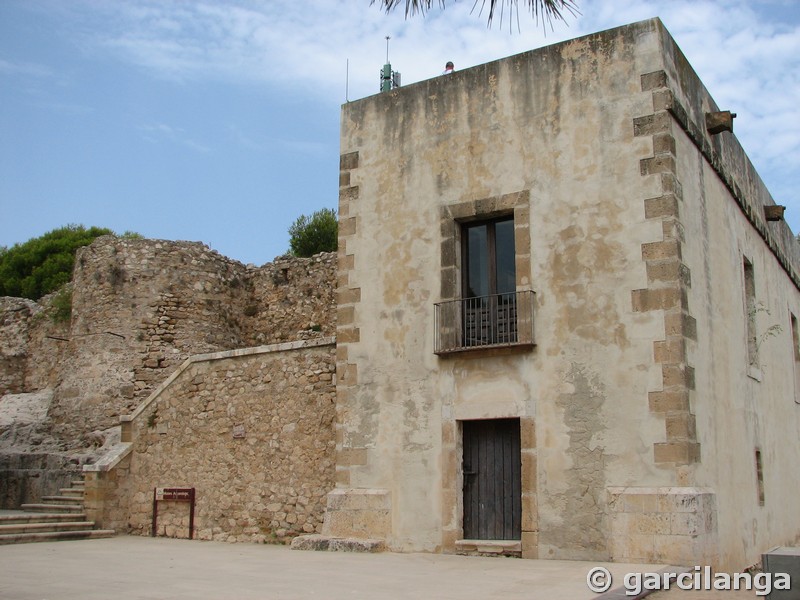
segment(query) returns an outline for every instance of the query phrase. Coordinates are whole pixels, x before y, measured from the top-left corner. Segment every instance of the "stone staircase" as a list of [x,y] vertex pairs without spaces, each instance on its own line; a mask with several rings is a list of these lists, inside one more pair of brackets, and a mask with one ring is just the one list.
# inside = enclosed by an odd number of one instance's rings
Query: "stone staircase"
[[59,489],[60,495],[43,497],[41,503],[33,504],[23,504],[20,511],[11,511],[7,514],[0,514],[0,545],[22,543],[111,537],[116,534],[114,530],[94,530],[94,522],[87,520],[83,505],[84,484],[82,480],[72,482],[71,487]]

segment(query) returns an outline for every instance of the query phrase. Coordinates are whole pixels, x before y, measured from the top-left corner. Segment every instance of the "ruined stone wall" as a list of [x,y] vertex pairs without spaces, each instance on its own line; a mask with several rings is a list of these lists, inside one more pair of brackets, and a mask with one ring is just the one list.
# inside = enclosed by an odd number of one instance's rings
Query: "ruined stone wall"
[[54,386],[57,380],[58,368],[64,348],[60,340],[65,338],[68,332],[68,323],[56,323],[52,318],[51,295],[37,302],[22,298],[0,297],[0,397],[6,394],[18,394],[30,392]]
[[27,344],[29,339],[29,325],[31,317],[41,308],[35,303],[24,299],[2,297],[0,301],[0,396],[9,393],[21,393],[24,389],[24,380]]
[[[0,459],[0,479],[16,482],[12,491],[3,495],[2,508],[15,508],[22,489],[26,501],[37,501],[31,494],[51,495],[57,492],[63,458],[82,464],[93,463],[122,416],[132,413],[188,356],[276,342],[313,339],[332,334],[335,328],[335,254],[321,254],[309,259],[282,257],[261,267],[246,266],[224,257],[198,243],[104,237],[77,252],[73,283],[65,290],[72,295],[72,321],[54,322],[53,295],[36,302],[15,298],[0,298]],[[52,456],[45,464],[56,469],[51,473],[8,467],[23,453]]]
[[[235,299],[246,274],[246,268],[197,243],[121,239],[106,237],[80,250],[77,255],[74,275],[73,307],[66,363],[57,389],[51,415],[61,438],[75,437],[78,433],[115,425],[120,415],[130,413],[166,375],[191,354],[238,347],[241,343],[241,327]],[[86,423],[75,423],[73,417],[79,412]]]
[[[132,451],[124,468],[130,472],[123,485],[130,505],[118,507],[125,515],[106,513],[105,518],[114,523],[126,522],[131,533],[150,535],[154,487],[196,487],[195,538],[234,541],[280,541],[302,533],[320,532],[322,525],[325,495],[334,485],[335,346],[331,337],[200,356],[187,363],[170,382],[134,415],[131,425]],[[183,503],[163,502],[159,504],[157,535],[188,537],[189,506]]]
[[270,344],[300,339],[334,335],[336,327],[335,313],[336,305],[336,253],[321,253],[309,259],[300,259],[284,256],[251,272],[252,302],[244,306],[243,311],[248,316],[246,333],[248,345]]
[[0,393],[33,392],[48,386],[55,389],[48,422],[53,435],[70,448],[87,444],[88,433],[118,425],[119,416],[133,411],[175,368],[191,355],[299,339],[309,339],[332,334],[335,327],[335,254],[322,254],[309,259],[282,257],[257,269],[229,259],[198,243],[104,237],[77,252],[73,282],[71,323],[56,328],[38,303],[17,299],[4,299],[0,312]]

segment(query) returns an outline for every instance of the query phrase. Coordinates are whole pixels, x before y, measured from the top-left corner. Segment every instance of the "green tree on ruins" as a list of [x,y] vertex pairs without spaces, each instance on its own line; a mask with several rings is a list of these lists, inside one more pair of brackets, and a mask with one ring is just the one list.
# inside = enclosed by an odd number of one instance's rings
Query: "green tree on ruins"
[[[488,0],[488,25],[490,26],[499,8],[501,22],[507,11],[510,25],[512,16],[515,10],[519,21],[519,3],[527,7],[537,23],[541,20],[543,25],[548,24],[552,27],[553,19],[560,20],[566,22],[565,12],[575,16],[578,12],[578,6],[576,0],[521,0]],[[410,15],[423,14],[431,8],[434,0],[405,0],[405,14],[406,18]],[[404,0],[371,0],[371,5],[376,3],[388,13],[392,11],[402,4]],[[480,3],[476,0],[472,8],[480,6],[479,11],[482,13],[487,4],[487,0],[482,0]],[[441,9],[445,8],[446,0],[437,0]]]
[[[67,225],[8,248],[0,246],[0,296],[22,297],[37,300],[43,296],[56,290],[71,280],[76,250],[91,243],[96,238],[103,235],[115,235],[111,229],[95,227],[86,228],[81,225]],[[141,237],[136,234],[125,232],[124,237]]]
[[338,245],[338,224],[336,210],[326,208],[315,212],[310,216],[302,215],[295,220],[288,230],[290,237],[290,254],[299,257],[309,257],[320,252],[331,252],[336,250]]

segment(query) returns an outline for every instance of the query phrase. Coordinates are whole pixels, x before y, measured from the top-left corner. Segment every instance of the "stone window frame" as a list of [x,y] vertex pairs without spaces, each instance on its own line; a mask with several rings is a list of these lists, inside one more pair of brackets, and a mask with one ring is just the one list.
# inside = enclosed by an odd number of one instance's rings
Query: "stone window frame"
[[791,332],[792,354],[794,389],[794,400],[795,404],[800,405],[800,328],[797,317],[790,309],[789,314]]
[[[440,207],[441,259],[441,285],[439,302],[435,302],[435,330],[434,353],[443,357],[469,352],[481,354],[512,351],[529,350],[535,347],[535,293],[530,289],[531,275],[530,196],[528,189],[518,192],[444,205]],[[518,332],[515,341],[504,340],[485,344],[462,344],[460,340],[453,340],[454,323],[450,323],[453,317],[460,318],[452,311],[457,309],[442,309],[442,307],[458,305],[464,300],[463,279],[463,230],[465,225],[496,220],[512,217],[514,226],[514,258],[515,272],[514,293],[525,296],[524,304],[519,305]]]
[[461,299],[462,295],[461,267],[462,261],[462,242],[461,238],[462,224],[475,221],[492,220],[513,214],[514,221],[516,286],[516,291],[530,290],[531,276],[530,199],[529,190],[522,191],[498,196],[460,202],[442,206],[440,214],[441,249],[441,279],[440,300],[444,301]]
[[760,363],[759,350],[759,340],[757,320],[757,314],[760,310],[759,305],[755,269],[755,263],[752,257],[743,252],[741,256],[742,296],[744,309],[745,331],[746,372],[749,378],[761,383],[763,376]]

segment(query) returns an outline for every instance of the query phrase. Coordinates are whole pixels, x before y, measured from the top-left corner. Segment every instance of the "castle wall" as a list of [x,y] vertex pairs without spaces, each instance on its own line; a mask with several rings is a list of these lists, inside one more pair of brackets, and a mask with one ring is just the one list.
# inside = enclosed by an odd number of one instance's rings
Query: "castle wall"
[[[800,515],[788,499],[800,496],[800,482],[794,475],[800,451],[800,399],[797,319],[800,314],[798,243],[784,220],[768,221],[766,208],[775,206],[773,199],[735,137],[736,120],[731,133],[710,134],[704,128],[705,114],[719,110],[679,51],[675,47],[666,53],[665,68],[670,93],[665,95],[663,108],[671,114],[675,176],[683,193],[674,207],[680,222],[680,255],[690,285],[686,289],[686,306],[696,322],[696,335],[686,340],[683,363],[692,367],[693,376],[688,396],[700,457],[679,475],[715,492],[720,564],[737,569],[759,562],[761,553],[778,545],[793,545],[800,536]],[[745,264],[753,279],[748,285]]]
[[[652,361],[652,342],[663,333],[663,315],[634,311],[630,291],[646,287],[647,276],[640,245],[660,238],[661,226],[644,218],[643,201],[655,188],[640,175],[639,159],[653,151],[650,142],[633,138],[633,118],[652,110],[650,94],[641,90],[641,76],[660,67],[658,30],[648,22],[544,48],[348,104],[343,107],[340,225],[339,409],[341,424],[337,481],[342,489],[370,488],[383,491],[391,507],[389,545],[395,549],[460,551],[471,547],[464,540],[463,472],[462,449],[465,422],[518,418],[521,438],[521,536],[506,549],[529,557],[604,560],[612,557],[606,487],[617,484],[676,485],[675,476],[654,465],[652,442],[663,425],[648,409],[647,391],[661,371]],[[462,224],[503,215],[514,216],[516,290],[536,292],[533,316],[535,345],[488,351],[472,349],[448,355],[434,355],[434,303],[462,298]],[[368,536],[362,523],[350,527]],[[342,532],[331,518],[331,534]]]
[[[333,486],[334,470],[335,362],[332,338],[322,338],[193,357],[133,415],[130,425],[131,449],[122,466],[123,476],[90,473],[89,497],[103,496],[104,502],[95,502],[105,526],[115,526],[134,534],[151,535],[153,490],[157,487],[194,487],[196,491],[195,538],[234,541],[282,541],[298,534],[320,532],[326,495]],[[188,538],[189,508],[187,504],[163,502],[159,506],[157,535]]]
[[[769,546],[785,542],[800,531],[784,500],[797,494],[790,464],[800,455],[794,387],[789,311],[796,316],[796,243],[787,226],[765,222],[764,205],[774,205],[733,135],[708,133],[705,113],[719,111],[659,20],[654,19],[551,46],[343,105],[342,113],[339,262],[337,492],[330,500],[326,534],[384,538],[395,550],[514,551],[528,557],[710,565],[740,569]],[[465,266],[462,246],[467,223],[501,217],[514,218],[516,293],[534,291],[534,346],[515,342],[502,349],[438,351],[437,336],[459,337],[469,324],[435,322],[434,303],[460,302]],[[463,447],[467,425],[501,419],[519,420],[521,479],[521,535],[495,544],[464,539],[467,470]],[[757,314],[759,332],[771,331],[758,355],[776,364],[784,376],[763,376],[748,366],[743,310],[742,253],[754,264],[758,297],[770,312]],[[766,505],[754,504],[755,446],[761,451]],[[783,328],[780,335],[765,314],[771,314]],[[354,509],[360,498],[370,498],[371,505]]]
[[52,386],[55,394],[49,415],[50,432],[68,447],[75,448],[86,442],[86,434],[117,425],[120,415],[131,413],[183,360],[195,354],[330,335],[335,327],[334,297],[335,255],[321,254],[309,259],[282,257],[257,269],[228,259],[198,243],[105,237],[78,251],[72,286],[72,318],[70,323],[56,326],[36,303],[17,299],[3,299],[1,335],[0,380],[6,392],[33,391]]
[[[65,486],[58,483],[71,477],[60,465],[93,463],[106,436],[102,431],[119,425],[120,416],[132,413],[187,358],[198,354],[273,343],[317,339],[331,335],[335,329],[335,255],[323,253],[309,259],[282,257],[261,267],[245,266],[196,243],[104,237],[78,252],[72,285],[72,319],[58,324],[52,320],[51,296],[36,302],[12,298],[0,298],[0,456],[0,474],[10,491],[2,493],[3,508],[16,508],[21,501],[35,502]],[[127,529],[127,481],[119,468],[101,484],[109,488],[109,501],[99,508],[98,518],[122,530]],[[44,470],[13,467],[26,452],[49,457]],[[220,396],[239,393],[220,384]]]
[[0,397],[7,393],[16,394],[32,392],[54,386],[57,381],[58,371],[64,347],[59,341],[67,337],[68,323],[57,323],[52,318],[52,295],[42,299],[39,303],[23,298],[0,297]]

